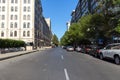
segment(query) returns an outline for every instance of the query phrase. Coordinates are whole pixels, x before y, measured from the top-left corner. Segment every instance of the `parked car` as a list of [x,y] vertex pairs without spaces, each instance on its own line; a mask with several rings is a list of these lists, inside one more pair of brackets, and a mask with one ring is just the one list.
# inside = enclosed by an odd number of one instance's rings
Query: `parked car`
[[85,51],[83,51],[87,54],[89,54],[92,48],[90,47],[92,46],[85,46],[85,50],[84,48]]
[[74,47],[72,46],[67,46],[66,50],[69,51],[74,51]]
[[99,53],[100,49],[104,48],[101,46],[93,45],[95,46],[92,46],[90,51],[89,54],[95,57],[99,57]]
[[68,48],[66,46],[62,46],[63,50],[64,49]]
[[112,43],[114,44],[109,44],[105,47],[103,48],[105,49],[100,49],[99,53],[100,59],[109,58],[109,59],[113,59],[116,64],[120,64],[120,43]]
[[81,52],[82,48],[78,46],[79,47],[77,47],[74,49],[78,52]]

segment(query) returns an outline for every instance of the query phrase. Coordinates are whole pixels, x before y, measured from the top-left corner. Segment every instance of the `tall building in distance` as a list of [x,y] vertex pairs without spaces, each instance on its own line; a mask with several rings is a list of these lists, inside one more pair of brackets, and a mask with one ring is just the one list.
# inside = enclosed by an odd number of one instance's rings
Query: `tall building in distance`
[[68,32],[71,24],[69,20],[66,24],[67,28],[67,30]]
[[34,48],[40,47],[42,46],[41,41],[45,43],[47,42],[41,40],[44,40],[42,39],[44,35],[43,33],[49,33],[52,31],[48,30],[45,32],[43,30],[45,26],[45,29],[47,29],[49,28],[48,25],[44,26],[47,22],[43,20],[45,20],[42,13],[43,12],[41,2],[40,0],[0,0],[0,38],[7,39],[5,38],[11,39],[22,40],[26,42],[27,44],[32,43]]

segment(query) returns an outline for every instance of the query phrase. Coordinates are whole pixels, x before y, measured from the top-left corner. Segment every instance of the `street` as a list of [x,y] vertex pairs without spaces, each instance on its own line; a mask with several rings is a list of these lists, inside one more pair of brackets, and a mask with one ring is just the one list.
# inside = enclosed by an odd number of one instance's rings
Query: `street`
[[40,51],[25,55],[9,59],[1,61],[0,62],[0,80],[119,80],[120,78],[120,65],[117,65],[113,63],[105,61],[103,61],[93,57],[86,54],[79,53],[74,51],[75,52],[68,52],[65,50],[61,48],[51,48],[53,49],[49,49],[41,51]]

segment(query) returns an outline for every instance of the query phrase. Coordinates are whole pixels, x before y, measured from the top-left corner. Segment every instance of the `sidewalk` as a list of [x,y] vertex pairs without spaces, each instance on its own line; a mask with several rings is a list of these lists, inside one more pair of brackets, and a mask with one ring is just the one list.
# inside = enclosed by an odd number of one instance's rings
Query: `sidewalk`
[[29,51],[21,51],[8,53],[2,54],[0,54],[0,61],[3,60],[15,57],[27,54],[34,52],[41,51],[39,50],[33,50]]
[[35,49],[37,50],[24,51],[13,52],[0,54],[0,61],[3,60],[15,57],[27,54],[39,51],[45,50],[51,48],[49,47],[43,47],[45,48]]

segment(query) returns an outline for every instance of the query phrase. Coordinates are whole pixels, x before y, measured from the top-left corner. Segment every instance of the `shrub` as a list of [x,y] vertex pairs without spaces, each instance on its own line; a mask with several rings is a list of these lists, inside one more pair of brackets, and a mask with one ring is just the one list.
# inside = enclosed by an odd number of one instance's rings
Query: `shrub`
[[16,40],[8,39],[0,39],[0,48],[8,48],[21,47],[25,47],[25,42],[20,40]]

